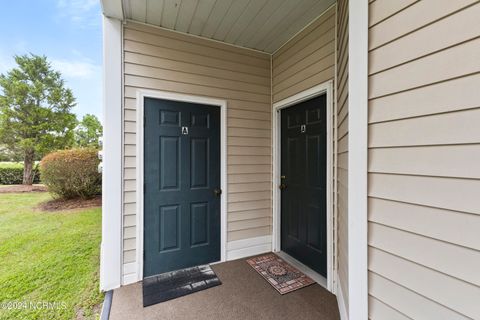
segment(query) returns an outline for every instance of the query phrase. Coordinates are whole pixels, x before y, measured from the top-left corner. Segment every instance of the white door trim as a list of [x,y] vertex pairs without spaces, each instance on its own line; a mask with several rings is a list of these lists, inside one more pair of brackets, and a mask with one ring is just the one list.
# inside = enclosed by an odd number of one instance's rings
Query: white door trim
[[281,220],[280,209],[281,205],[280,200],[281,195],[278,187],[280,184],[280,172],[281,148],[280,129],[281,125],[280,118],[280,110],[326,93],[327,97],[326,101],[327,111],[327,289],[335,294],[334,277],[334,266],[333,262],[335,253],[333,245],[334,241],[333,236],[333,219],[334,215],[333,202],[333,132],[332,128],[333,120],[333,81],[330,80],[273,104],[272,121],[273,155],[273,237],[272,247],[275,252],[281,251]]
[[227,102],[223,100],[191,95],[155,90],[148,90],[138,89],[136,95],[137,119],[136,127],[137,131],[136,151],[137,179],[136,207],[137,211],[136,218],[136,224],[137,228],[136,237],[136,247],[137,281],[142,281],[143,277],[144,223],[144,167],[143,163],[144,159],[144,101],[146,97],[153,98],[202,104],[216,106],[220,107],[221,115],[221,137],[220,141],[221,157],[221,187],[222,191],[221,198],[221,213],[220,217],[221,221],[220,239],[221,261],[226,261],[227,219],[226,201],[227,193],[227,175],[226,136],[227,130],[226,126]]

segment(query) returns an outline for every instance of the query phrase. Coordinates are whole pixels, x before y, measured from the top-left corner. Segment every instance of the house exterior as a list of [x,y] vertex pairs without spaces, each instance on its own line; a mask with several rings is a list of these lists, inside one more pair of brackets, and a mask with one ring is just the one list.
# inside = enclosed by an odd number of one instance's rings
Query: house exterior
[[[480,1],[465,0],[369,0],[306,0],[216,1],[102,0],[104,19],[104,176],[103,233],[101,256],[101,290],[109,290],[141,281],[144,277],[190,263],[192,257],[206,263],[237,259],[272,251],[284,251],[312,269],[316,280],[337,296],[341,319],[480,319]],[[179,186],[188,180],[192,189],[210,190],[201,199]],[[286,247],[295,232],[307,238]],[[191,243],[191,253],[182,250],[183,240]],[[180,201],[188,210],[189,223],[184,217]],[[315,124],[321,123],[319,134],[312,134]],[[182,227],[190,230],[187,241]],[[186,140],[192,148],[181,149]]]

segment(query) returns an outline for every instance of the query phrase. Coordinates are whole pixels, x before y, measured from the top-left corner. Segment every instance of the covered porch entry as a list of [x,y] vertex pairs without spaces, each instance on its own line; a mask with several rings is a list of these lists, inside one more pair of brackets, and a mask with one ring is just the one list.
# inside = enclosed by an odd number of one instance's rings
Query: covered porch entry
[[[121,69],[122,115],[120,132],[122,137],[121,215],[121,282],[113,308],[129,307],[138,312],[141,282],[145,277],[172,270],[174,266],[188,267],[191,260],[212,263],[223,284],[218,287],[141,311],[156,310],[161,313],[172,307],[185,308],[201,297],[205,297],[205,305],[223,303],[224,295],[248,283],[249,290],[239,291],[239,303],[247,305],[260,294],[265,294],[265,317],[274,317],[295,310],[307,318],[320,312],[313,300],[330,301],[324,305],[327,316],[345,313],[348,293],[347,209],[348,137],[348,2],[327,0],[196,1],[125,1],[103,0],[107,38],[118,43],[122,53],[117,62]],[[279,296],[241,259],[268,252],[279,252],[319,284],[284,296]],[[181,152],[182,144],[194,141],[193,118],[186,121],[181,114],[193,115],[217,107],[219,112],[202,118],[204,134],[212,139],[196,146],[205,150],[196,153],[188,146]],[[168,140],[170,163],[164,166],[157,138]],[[184,185],[190,191],[204,188],[205,199],[182,197]],[[146,100],[159,107],[151,118],[146,111]],[[198,254],[194,260],[189,252],[200,252],[209,245],[209,255]],[[186,109],[166,109],[172,102],[182,104]],[[246,310],[226,308],[217,312]],[[178,193],[175,197],[166,194],[174,191]],[[197,170],[199,162],[205,173]],[[219,152],[211,153],[210,145]],[[181,257],[172,263],[172,256]],[[183,175],[195,171],[198,175]]]

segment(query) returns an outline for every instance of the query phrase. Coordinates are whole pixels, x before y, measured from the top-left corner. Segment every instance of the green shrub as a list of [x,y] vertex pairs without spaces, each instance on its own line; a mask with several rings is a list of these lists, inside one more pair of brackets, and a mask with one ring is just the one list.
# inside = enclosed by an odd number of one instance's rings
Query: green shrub
[[[22,184],[23,180],[23,164],[15,162],[0,162],[0,185],[5,185]],[[40,183],[40,176],[38,166],[35,166],[33,171],[34,177],[34,183]]]
[[93,149],[73,149],[54,152],[49,154],[43,158],[40,164],[40,170],[42,178],[42,182],[47,186],[49,191],[59,197],[68,199],[79,197],[85,199],[91,198],[101,193],[101,175],[98,171],[98,166],[100,162],[97,155],[97,150]]

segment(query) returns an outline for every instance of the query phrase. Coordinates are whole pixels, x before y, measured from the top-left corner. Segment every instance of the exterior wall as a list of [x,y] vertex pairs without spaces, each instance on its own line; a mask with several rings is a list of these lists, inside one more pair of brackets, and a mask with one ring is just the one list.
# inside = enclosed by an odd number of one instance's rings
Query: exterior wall
[[478,1],[456,0],[399,1],[377,0],[370,3],[369,32],[369,279],[369,315],[371,319],[480,319],[480,200],[480,57],[480,5]]
[[349,297],[349,293],[348,286],[349,282],[348,269],[348,132],[348,115],[349,111],[348,98],[348,44],[349,46],[348,27],[349,22],[348,15],[349,0],[339,0],[337,12],[337,64],[337,124],[338,128],[337,135],[337,160],[338,164],[337,173],[337,216],[338,242],[337,246],[338,262],[338,274],[339,284],[345,304],[345,311],[348,315]]
[[136,116],[136,90],[140,88],[176,92],[227,100],[227,165],[228,193],[227,197],[228,239],[227,249],[239,250],[248,245],[248,241],[236,241],[247,239],[256,238],[255,245],[270,246],[271,240],[272,201],[271,146],[271,100],[270,59],[269,55],[180,34],[149,26],[128,22],[124,28],[124,180],[123,244],[124,282],[134,282],[136,251]]
[[333,6],[306,28],[273,54],[272,65],[272,90],[274,103],[334,78],[335,68],[335,9]]

